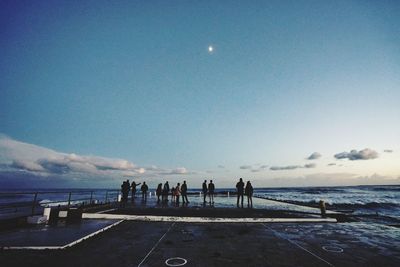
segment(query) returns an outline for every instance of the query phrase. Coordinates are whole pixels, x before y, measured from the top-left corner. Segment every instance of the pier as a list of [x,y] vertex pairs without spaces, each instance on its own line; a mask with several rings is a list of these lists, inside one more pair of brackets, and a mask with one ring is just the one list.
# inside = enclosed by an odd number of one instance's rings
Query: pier
[[4,266],[174,266],[347,266],[371,266],[384,263],[385,266],[396,266],[400,260],[400,254],[398,248],[400,234],[398,228],[387,226],[376,226],[359,222],[343,221],[343,214],[327,211],[327,217],[321,217],[319,209],[258,198],[253,198],[253,208],[236,208],[236,197],[228,194],[217,194],[214,205],[202,202],[202,198],[197,194],[191,194],[189,198],[190,204],[177,206],[171,203],[158,203],[155,196],[149,196],[146,202],[139,197],[123,206],[115,201],[101,204],[83,205],[82,219],[78,221],[68,221],[62,218],[54,223],[3,229],[0,233],[0,259]]

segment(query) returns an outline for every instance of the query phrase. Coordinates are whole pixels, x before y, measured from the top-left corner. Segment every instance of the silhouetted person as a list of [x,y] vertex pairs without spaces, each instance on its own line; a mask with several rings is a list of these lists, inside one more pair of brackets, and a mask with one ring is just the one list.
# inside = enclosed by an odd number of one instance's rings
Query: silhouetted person
[[248,203],[248,207],[253,207],[252,202],[253,188],[250,181],[247,181],[245,189],[245,193],[247,197]]
[[210,182],[208,186],[208,191],[210,202],[210,204],[214,204],[214,197],[215,185],[214,185],[212,180],[210,180]]
[[207,188],[207,180],[204,180],[203,184],[202,185],[202,190],[204,199],[204,203],[206,203],[206,198],[208,189]]
[[123,181],[120,187],[121,187],[121,191],[120,189],[121,193],[121,202],[120,206],[123,206],[124,200],[124,188],[126,181]]
[[146,201],[147,199],[147,195],[148,187],[146,183],[147,182],[143,182],[143,185],[141,186],[142,196],[142,200]]
[[156,191],[157,199],[157,203],[161,202],[160,201],[160,197],[162,194],[162,183],[159,183],[157,188]]
[[237,207],[239,207],[239,200],[241,197],[241,206],[243,209],[243,200],[244,188],[244,184],[242,179],[241,177],[239,181],[236,185],[237,193]]
[[186,203],[189,203],[187,195],[187,186],[186,181],[183,181],[183,184],[182,184],[181,188],[182,200],[184,204],[186,200]]
[[181,193],[180,183],[177,183],[177,187],[176,185],[175,189],[176,205],[179,206],[179,201]]
[[123,182],[121,186],[122,199],[121,200],[122,203],[121,203],[124,208],[126,203],[127,203],[130,187],[130,185],[129,180],[127,180]]
[[132,197],[131,201],[133,202],[136,195],[136,187],[142,183],[140,183],[136,184],[135,181],[132,181],[131,187]]
[[172,187],[171,190],[171,202],[174,203],[175,203],[176,198],[175,187]]
[[169,190],[170,190],[168,181],[166,181],[163,187],[162,198],[163,196],[163,202],[168,202],[168,198]]

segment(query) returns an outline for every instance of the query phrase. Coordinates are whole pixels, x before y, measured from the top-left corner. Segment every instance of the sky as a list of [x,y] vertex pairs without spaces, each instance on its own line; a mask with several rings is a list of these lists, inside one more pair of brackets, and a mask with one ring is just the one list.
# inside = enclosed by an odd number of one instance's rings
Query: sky
[[13,1],[2,0],[0,7],[0,187],[118,187],[123,179],[146,181],[152,186],[167,180],[174,182],[187,180],[190,187],[199,187],[204,179],[213,179],[217,187],[231,187],[241,176],[257,187],[375,184],[400,184],[400,3],[396,1],[223,1]]

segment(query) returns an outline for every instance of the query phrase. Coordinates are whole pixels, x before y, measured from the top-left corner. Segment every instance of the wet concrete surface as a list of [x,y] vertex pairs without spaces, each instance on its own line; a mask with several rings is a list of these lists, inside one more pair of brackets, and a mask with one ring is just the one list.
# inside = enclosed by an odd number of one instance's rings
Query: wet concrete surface
[[57,251],[0,251],[0,261],[2,266],[158,266],[166,266],[165,261],[171,258],[180,257],[187,260],[186,266],[375,266],[400,266],[400,232],[398,228],[372,224],[358,223],[344,223],[298,224],[294,223],[278,224],[262,224],[258,223],[234,224],[217,223],[213,224],[183,223],[139,222],[125,221],[107,231],[68,249]]
[[[188,196],[189,202],[185,204],[180,200],[179,204],[173,203],[170,196],[168,202],[163,203],[161,200],[159,203],[154,195],[148,197],[146,201],[137,196],[134,200],[127,203],[126,207],[139,209],[142,208],[153,208],[157,209],[164,208],[187,208],[210,209],[233,208],[237,210],[250,210],[247,202],[247,198],[245,196],[244,199],[243,206],[237,209],[237,200],[236,196],[229,196],[225,194],[217,194],[214,199],[214,203],[210,203],[209,198],[205,198],[207,200],[204,204],[202,195],[197,194]],[[312,214],[320,214],[320,209],[312,207],[303,206],[287,203],[265,199],[254,196],[253,199],[253,209],[262,209],[272,211],[283,211],[298,212]],[[327,210],[327,214],[335,214],[335,212]]]
[[63,246],[88,235],[112,224],[118,220],[82,220],[81,222],[69,223],[60,220],[59,222],[53,225],[32,225],[28,227],[5,230],[0,232],[0,248],[7,247],[23,247],[30,246],[28,247],[45,246]]

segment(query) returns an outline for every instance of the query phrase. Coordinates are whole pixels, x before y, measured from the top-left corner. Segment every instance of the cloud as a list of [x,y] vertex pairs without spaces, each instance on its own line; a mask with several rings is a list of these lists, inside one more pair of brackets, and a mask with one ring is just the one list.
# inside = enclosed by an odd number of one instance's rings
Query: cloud
[[322,156],[319,152],[315,152],[313,153],[308,157],[306,158],[309,160],[314,160],[318,159]]
[[145,170],[148,171],[156,171],[160,169],[156,166],[154,165],[153,165],[149,167],[146,167]]
[[304,168],[315,168],[316,166],[316,164],[314,163],[308,163],[310,164],[306,164],[305,163]]
[[168,175],[177,175],[188,174],[188,170],[187,172],[186,168],[182,167],[180,167],[166,172],[164,172],[161,174]]
[[75,179],[82,180],[89,178],[98,180],[105,179],[107,180],[119,178],[122,176],[136,176],[144,174],[148,175],[152,177],[156,176],[173,174],[178,175],[190,173],[183,166],[175,169],[162,169],[154,165],[146,168],[136,165],[128,160],[95,156],[87,156],[58,152],[54,150],[14,140],[4,135],[0,135],[0,173],[26,173],[27,175],[19,175],[18,177],[42,177],[47,177],[71,180]]
[[269,165],[254,164],[253,166],[251,165],[243,165],[239,167],[240,169],[244,170],[248,170],[252,172],[260,172],[265,170],[268,166]]
[[327,166],[333,166],[337,164],[335,163],[331,163],[327,164]]
[[245,170],[248,169],[250,169],[253,167],[251,165],[243,165],[238,168]]
[[309,163],[311,164],[306,164],[302,166],[303,165],[296,165],[280,166],[274,166],[270,167],[270,170],[274,171],[285,170],[292,170],[304,168],[315,168],[316,166],[316,164],[314,163]]
[[226,167],[222,165],[219,165],[216,167],[224,169]]
[[342,152],[334,155],[335,158],[338,159],[360,160],[365,160],[374,159],[378,157],[378,153],[371,149],[367,148],[359,151],[355,150],[351,150],[350,152]]
[[[30,162],[17,159],[14,159],[11,164],[10,167],[18,169],[22,169],[30,171],[36,171],[41,172],[46,170],[39,164],[35,162]],[[6,164],[5,166],[7,166]]]
[[270,170],[276,171],[279,170],[292,170],[300,168],[302,168],[302,166],[298,165],[290,165],[288,166],[274,166],[270,167]]
[[392,153],[394,151],[390,149],[385,149],[384,152],[387,153]]

